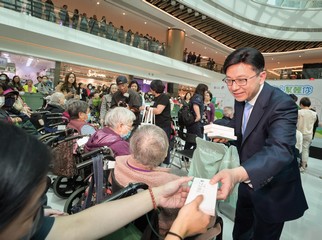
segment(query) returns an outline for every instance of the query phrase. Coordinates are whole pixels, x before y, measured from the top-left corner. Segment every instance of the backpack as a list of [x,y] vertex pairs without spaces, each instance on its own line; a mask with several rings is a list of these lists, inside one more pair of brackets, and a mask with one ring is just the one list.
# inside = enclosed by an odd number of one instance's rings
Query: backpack
[[195,122],[195,118],[194,114],[190,111],[190,106],[184,105],[178,112],[178,122],[179,126],[185,127],[183,126],[188,126],[192,125]]

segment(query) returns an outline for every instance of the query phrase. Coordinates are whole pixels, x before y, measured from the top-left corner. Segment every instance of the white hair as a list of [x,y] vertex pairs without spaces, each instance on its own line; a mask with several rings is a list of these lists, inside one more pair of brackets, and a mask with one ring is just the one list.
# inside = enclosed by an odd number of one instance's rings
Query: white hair
[[50,97],[50,103],[54,103],[59,104],[59,102],[60,100],[65,98],[64,94],[60,92],[57,92],[53,93]]
[[108,111],[105,117],[105,125],[114,129],[116,128],[118,124],[123,124],[128,125],[133,124],[133,123],[136,118],[135,114],[133,112],[126,108],[122,107],[116,107]]

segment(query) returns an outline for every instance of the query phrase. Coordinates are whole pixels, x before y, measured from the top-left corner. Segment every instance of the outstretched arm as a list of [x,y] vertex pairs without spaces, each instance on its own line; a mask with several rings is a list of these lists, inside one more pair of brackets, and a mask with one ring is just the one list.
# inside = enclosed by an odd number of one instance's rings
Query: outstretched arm
[[[100,204],[74,215],[56,218],[52,229],[46,239],[98,239],[111,233],[153,209],[153,202],[151,197],[149,191],[144,191],[133,196],[119,200],[106,203]],[[188,187],[181,186],[192,179],[191,177],[184,177],[159,187],[153,188],[152,191],[155,199],[156,205],[168,208],[182,208],[188,193]]]

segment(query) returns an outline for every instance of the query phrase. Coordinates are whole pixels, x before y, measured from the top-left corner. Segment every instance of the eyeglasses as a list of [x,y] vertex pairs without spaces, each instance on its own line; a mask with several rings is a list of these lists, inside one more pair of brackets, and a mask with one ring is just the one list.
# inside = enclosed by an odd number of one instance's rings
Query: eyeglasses
[[232,80],[234,79],[225,78],[221,81],[225,82],[228,86],[232,86],[235,81],[235,84],[239,86],[243,86],[247,85],[247,82],[248,80],[253,78],[259,75],[259,73],[255,74],[255,75],[248,78],[240,79],[236,79]]

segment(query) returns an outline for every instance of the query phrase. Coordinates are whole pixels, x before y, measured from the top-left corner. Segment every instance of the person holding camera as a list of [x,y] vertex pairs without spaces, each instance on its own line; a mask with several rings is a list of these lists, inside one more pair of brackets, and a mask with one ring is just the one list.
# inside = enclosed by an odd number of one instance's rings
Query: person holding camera
[[136,128],[140,123],[140,111],[139,109],[141,105],[140,97],[138,93],[133,90],[128,88],[128,81],[126,77],[121,75],[117,77],[116,82],[116,83],[118,87],[118,91],[113,95],[111,104],[111,108],[117,107],[117,106],[121,107],[125,107],[132,111],[135,115],[136,119],[133,123],[133,127]]

